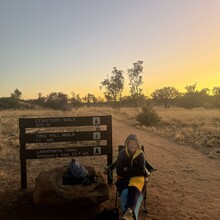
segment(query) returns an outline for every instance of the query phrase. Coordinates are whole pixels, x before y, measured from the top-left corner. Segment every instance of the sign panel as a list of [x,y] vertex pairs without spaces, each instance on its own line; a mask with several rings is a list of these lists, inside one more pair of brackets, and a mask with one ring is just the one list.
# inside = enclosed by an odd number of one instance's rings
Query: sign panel
[[30,143],[41,143],[60,142],[70,141],[93,140],[98,140],[102,139],[105,140],[109,139],[108,132],[106,131],[95,132],[91,131],[86,131],[82,132],[66,132],[46,133],[31,133],[20,135],[21,141],[21,142]]
[[74,126],[78,126],[97,125],[107,125],[111,120],[111,116],[101,116],[97,117],[88,116],[84,117],[58,117],[38,118],[20,118],[19,121],[19,127],[22,128],[31,128],[40,127],[38,128],[45,127],[55,127]]
[[49,158],[68,157],[84,156],[95,155],[106,155],[108,151],[106,145],[101,145],[103,146],[96,147],[92,146],[84,147],[77,147],[59,148],[55,148],[47,149],[49,148],[39,149],[29,149],[22,153],[24,154],[21,156],[25,159],[45,159]]

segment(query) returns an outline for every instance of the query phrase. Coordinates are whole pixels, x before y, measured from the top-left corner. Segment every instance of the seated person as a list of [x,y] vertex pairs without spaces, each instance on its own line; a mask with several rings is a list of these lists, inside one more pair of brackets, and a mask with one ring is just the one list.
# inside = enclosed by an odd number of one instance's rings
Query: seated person
[[143,151],[141,149],[141,145],[137,138],[135,134],[130,134],[127,138],[125,142],[125,148],[120,151],[116,162],[117,182],[117,186],[121,199],[122,209],[123,213],[122,220],[130,220],[135,219],[137,220],[138,212],[142,199],[143,199],[142,194],[144,188],[145,182],[145,177],[150,174],[146,169],[145,164],[145,160]]

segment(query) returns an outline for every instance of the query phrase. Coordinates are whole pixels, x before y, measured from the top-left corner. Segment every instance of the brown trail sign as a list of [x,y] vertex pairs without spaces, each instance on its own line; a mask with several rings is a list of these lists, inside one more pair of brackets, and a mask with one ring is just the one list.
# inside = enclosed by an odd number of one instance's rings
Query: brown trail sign
[[[86,116],[84,117],[59,117],[37,118],[19,118],[20,138],[19,136],[20,144],[20,150],[21,172],[21,188],[23,189],[27,188],[27,178],[26,159],[41,159],[54,158],[65,157],[88,156],[107,155],[107,166],[112,164],[112,120],[111,116]],[[78,147],[74,145],[70,147],[65,147],[47,148],[46,145],[51,143],[58,142],[75,142],[82,141],[83,145],[82,144]],[[45,143],[45,148],[31,149],[30,146],[27,150],[27,145]],[[34,132],[36,132],[36,128],[39,129],[39,133],[31,133],[31,131],[26,131],[31,128],[35,128]],[[53,128],[61,130],[58,132],[51,132],[49,128]],[[77,128],[82,127],[88,129],[85,131],[81,131]],[[95,141],[97,145],[89,145],[90,141]],[[64,132],[64,127],[68,127],[71,131]],[[113,182],[108,174],[108,184]],[[100,144],[100,141],[105,141],[105,144]]]

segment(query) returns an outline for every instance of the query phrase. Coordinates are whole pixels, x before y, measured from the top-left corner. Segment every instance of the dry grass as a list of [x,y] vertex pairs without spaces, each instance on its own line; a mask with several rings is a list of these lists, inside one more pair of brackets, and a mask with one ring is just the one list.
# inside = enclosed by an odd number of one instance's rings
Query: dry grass
[[156,128],[154,132],[163,136],[168,137],[177,142],[183,144],[191,145],[198,148],[202,148],[204,153],[205,151],[211,157],[219,157],[220,135],[220,110],[214,110],[196,109],[190,110],[180,109],[155,109],[161,117],[162,121],[160,126]]
[[[197,148],[212,158],[216,159],[220,159],[220,110],[212,110],[198,109],[188,110],[177,108],[169,109],[157,108],[156,110],[162,119],[160,125],[156,127],[146,127],[138,125],[136,118],[137,114],[141,111],[134,108],[121,108],[120,110],[109,108],[85,108],[87,107],[76,110],[68,111],[40,110],[26,110],[0,111],[0,163],[1,169],[0,174],[1,190],[5,190],[15,188],[19,188],[20,165],[19,150],[19,134],[18,119],[21,117],[41,117],[54,116],[58,117],[71,116],[102,115],[107,114],[111,115],[118,120],[126,121],[131,125],[152,133],[168,138],[178,143],[190,145]],[[28,165],[29,181],[33,185],[36,176],[40,171],[42,164],[45,168],[62,163],[67,163],[70,158],[54,158],[56,159],[42,160],[31,160]],[[100,167],[100,162],[105,163],[105,158],[94,159],[92,163],[90,159],[84,157],[83,161],[95,167]]]
[[120,120],[124,120],[128,121],[131,125],[139,127],[142,129],[160,136],[168,138],[175,142],[179,144],[188,145],[192,146],[200,150],[211,158],[220,159],[220,109],[208,109],[201,108],[189,110],[180,108],[155,108],[155,110],[159,115],[161,117],[161,121],[159,125],[154,127],[147,127],[138,125],[138,123],[135,118],[142,109],[128,108],[122,108],[118,110],[107,108],[103,109],[105,113],[112,114],[116,118]]

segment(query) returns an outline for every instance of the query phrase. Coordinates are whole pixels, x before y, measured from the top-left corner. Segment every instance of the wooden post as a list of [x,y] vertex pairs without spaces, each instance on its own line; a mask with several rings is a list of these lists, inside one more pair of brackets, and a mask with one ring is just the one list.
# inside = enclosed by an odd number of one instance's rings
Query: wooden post
[[21,174],[21,189],[26,189],[27,187],[27,176],[26,163],[26,159],[24,155],[24,153],[26,149],[26,144],[23,139],[23,138],[25,134],[25,128],[20,126],[20,121],[19,119],[20,133],[19,139],[20,145],[20,164],[21,168],[20,166]]
[[[112,151],[112,119],[110,115],[108,118],[108,124],[107,129],[109,136],[107,142],[107,144],[109,151],[107,155],[107,164],[108,166],[112,164],[113,163],[112,156],[113,156]],[[108,175],[108,184],[112,184],[113,183],[113,179],[111,178],[112,174],[112,170]]]
[[1,121],[2,118],[0,114],[0,139],[2,136],[2,119]]

